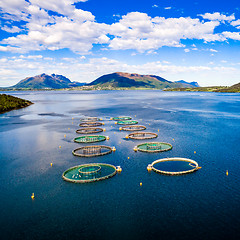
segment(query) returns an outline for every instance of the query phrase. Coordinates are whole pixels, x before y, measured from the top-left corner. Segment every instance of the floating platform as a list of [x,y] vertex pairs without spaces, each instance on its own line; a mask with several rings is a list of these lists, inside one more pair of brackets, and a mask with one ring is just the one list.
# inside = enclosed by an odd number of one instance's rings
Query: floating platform
[[179,175],[191,173],[196,171],[200,168],[197,162],[193,160],[185,158],[181,158],[175,157],[177,158],[166,158],[157,160],[152,163],[153,164],[148,165],[148,171],[152,170],[158,173],[164,174],[167,175]]
[[126,136],[126,138],[139,140],[150,139],[156,138],[159,136],[155,133],[147,132],[134,132],[136,133],[132,133]]
[[149,142],[151,143],[146,143],[140,144],[137,146],[137,150],[143,152],[151,152],[149,153],[162,152],[167,151],[172,149],[172,145],[170,143],[160,142]]
[[74,142],[81,143],[91,143],[105,141],[106,139],[106,137],[101,135],[91,135],[89,136],[84,136],[78,137],[74,139]]
[[101,126],[104,124],[100,122],[82,122],[84,123],[80,123],[79,126],[82,127],[94,127]]
[[76,129],[76,133],[81,134],[89,134],[103,132],[103,129],[101,128],[96,128],[92,127],[90,128],[81,128],[77,130]]
[[89,117],[81,119],[80,120],[80,121],[85,122],[92,122],[101,121],[102,119],[95,117]]
[[117,121],[117,124],[122,125],[131,125],[138,124],[138,121],[134,120],[120,120],[122,121]]
[[121,116],[117,117],[113,117],[112,120],[119,121],[126,120],[130,120],[133,118],[126,116]]
[[66,181],[74,183],[85,183],[94,182],[107,179],[116,175],[117,171],[116,167],[112,165],[108,164],[100,163],[95,163],[91,164],[85,164],[77,166],[75,166],[67,170],[62,174],[62,178]]
[[131,125],[129,126],[125,126],[121,127],[121,130],[126,131],[141,131],[146,129],[146,127],[141,125]]
[[73,155],[81,157],[89,157],[102,156],[108,154],[110,154],[112,152],[112,148],[108,146],[98,145],[95,145],[91,146],[86,146],[78,148],[72,151]]

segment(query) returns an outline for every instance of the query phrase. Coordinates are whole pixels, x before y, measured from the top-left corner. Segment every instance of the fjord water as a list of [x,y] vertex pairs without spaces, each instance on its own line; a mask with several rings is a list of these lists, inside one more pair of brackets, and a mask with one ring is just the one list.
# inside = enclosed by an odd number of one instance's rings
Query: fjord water
[[[239,239],[240,233],[240,95],[228,93],[189,93],[152,91],[98,91],[80,92],[76,91],[56,92],[10,92],[9,94],[32,101],[34,104],[26,108],[13,111],[0,115],[0,154],[1,172],[0,177],[1,239]],[[76,134],[80,120],[83,116],[102,117],[105,123],[106,132],[102,135],[109,136],[111,140],[101,143],[116,147],[116,152],[102,157],[84,158],[72,156],[72,150],[84,144],[74,143],[73,139],[81,135]],[[173,149],[167,152],[155,153],[133,152],[134,146],[145,141],[129,140],[123,139],[128,132],[120,131],[110,118],[119,115],[131,116],[147,127],[147,131],[158,133],[156,141],[167,142],[173,144]],[[61,176],[66,169],[81,164],[101,162],[123,167],[122,173],[103,181],[86,184],[74,184],[64,181]],[[168,157],[181,157],[193,159],[203,168],[194,173],[180,176],[167,176],[147,171],[147,165],[157,159]],[[31,193],[35,193],[35,200],[31,199]]]

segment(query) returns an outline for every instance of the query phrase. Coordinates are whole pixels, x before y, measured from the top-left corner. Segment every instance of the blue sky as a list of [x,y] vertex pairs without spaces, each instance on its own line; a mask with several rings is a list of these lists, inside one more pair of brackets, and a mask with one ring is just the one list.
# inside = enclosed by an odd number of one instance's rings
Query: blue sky
[[240,82],[240,7],[238,0],[220,1],[153,0],[144,1],[126,0],[117,1],[101,0],[16,0],[0,0],[0,86],[10,86],[15,84],[23,78],[43,73],[52,74],[62,74],[74,81],[89,82],[104,74],[118,71],[143,74],[154,74],[165,78],[171,81],[183,80],[190,81],[197,81],[201,86],[230,85]]

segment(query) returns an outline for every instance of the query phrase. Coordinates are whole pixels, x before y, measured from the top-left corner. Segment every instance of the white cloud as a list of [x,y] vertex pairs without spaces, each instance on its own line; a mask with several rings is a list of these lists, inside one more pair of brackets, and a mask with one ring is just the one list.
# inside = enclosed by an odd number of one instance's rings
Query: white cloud
[[[195,39],[204,40],[205,43],[217,41],[225,41],[229,39],[239,40],[238,33],[225,32],[223,33],[215,33],[216,27],[225,23],[221,21],[229,21],[238,28],[238,21],[232,22],[235,18],[234,14],[227,16],[218,12],[199,15],[206,19],[211,21],[201,21],[197,18],[184,17],[176,18],[152,17],[145,13],[136,12],[132,12],[120,17],[115,23],[111,24],[100,23],[96,22],[94,15],[90,12],[77,9],[74,3],[79,2],[84,2],[87,0],[50,0],[46,1],[40,0],[30,0],[27,2],[23,0],[1,0],[0,5],[3,17],[18,21],[23,20],[26,22],[24,26],[3,26],[2,30],[12,33],[20,33],[4,39],[0,42],[0,51],[9,51],[23,53],[34,51],[68,49],[79,54],[90,54],[94,44],[104,45],[104,49],[121,50],[132,49],[141,53],[144,52],[148,53],[158,49],[164,46],[173,47],[185,47],[181,40],[190,39]],[[50,15],[49,10],[57,14],[51,13]],[[171,9],[170,6],[165,9]]]
[[240,24],[240,19],[239,19],[235,21],[232,21],[231,24],[233,26],[239,26]]
[[[113,72],[120,72],[118,71],[143,74],[151,74],[160,76],[172,81],[180,79],[184,79],[188,81],[197,80],[202,85],[214,85],[218,79],[223,79],[223,81],[229,81],[229,75],[233,84],[236,80],[240,72],[237,68],[219,66],[215,67],[210,65],[203,65],[193,66],[195,65],[185,66],[181,64],[177,65],[164,61],[154,61],[141,64],[128,64],[114,59],[110,59],[105,57],[101,58],[92,58],[83,62],[81,58],[73,58],[61,59],[60,61],[56,61],[56,59],[48,59],[48,61],[44,58],[36,57],[33,62],[33,58],[27,55],[19,57],[0,58],[1,67],[0,74],[0,86],[10,86],[15,84],[19,81],[27,76],[33,76],[44,72],[48,74],[61,74],[69,78],[73,81],[88,82],[95,80],[99,76]],[[224,84],[227,85],[231,84],[231,81]]]
[[166,7],[163,9],[168,10],[169,10],[173,7]]
[[205,19],[211,20],[212,21],[216,20],[221,21],[231,21],[235,19],[235,15],[233,14],[229,16],[227,16],[218,12],[213,13],[212,14],[210,13],[200,14],[198,15]]
[[211,49],[208,51],[213,52],[218,52],[218,51],[214,49]]
[[191,51],[188,49],[184,49],[184,50],[186,53]]
[[158,5],[155,4],[151,7],[155,8],[158,8]]
[[16,33],[22,31],[19,27],[15,26],[10,27],[6,25],[2,27],[1,26],[1,30],[11,33]]
[[240,40],[240,32],[223,32],[222,34],[227,38],[234,40]]

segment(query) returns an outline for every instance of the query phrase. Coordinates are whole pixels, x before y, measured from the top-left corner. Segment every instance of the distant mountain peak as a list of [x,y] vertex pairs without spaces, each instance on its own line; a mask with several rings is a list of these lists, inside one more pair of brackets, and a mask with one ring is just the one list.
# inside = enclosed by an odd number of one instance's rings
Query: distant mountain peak
[[37,89],[55,89],[68,88],[80,86],[84,85],[84,84],[76,82],[72,82],[66,77],[62,75],[53,74],[49,75],[48,75],[44,73],[32,77],[28,77],[22,80],[18,83],[11,88],[13,88],[22,89],[20,88]]
[[184,84],[185,85],[187,86],[185,87],[189,87],[189,85],[193,87],[200,87],[198,83],[194,81],[193,82],[189,82],[182,80],[178,80],[180,81],[175,81],[175,82]]
[[105,88],[109,89],[120,88],[139,88],[160,89],[169,88],[180,87],[184,87],[182,83],[177,83],[169,81],[159,76],[153,75],[142,75],[135,73],[119,72],[115,72],[113,73],[107,74],[100,77],[95,80],[87,85],[96,88],[101,88],[99,89]]

